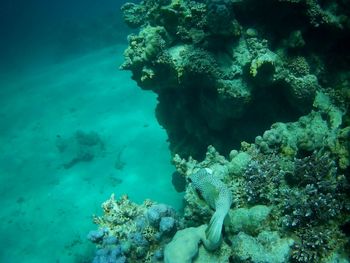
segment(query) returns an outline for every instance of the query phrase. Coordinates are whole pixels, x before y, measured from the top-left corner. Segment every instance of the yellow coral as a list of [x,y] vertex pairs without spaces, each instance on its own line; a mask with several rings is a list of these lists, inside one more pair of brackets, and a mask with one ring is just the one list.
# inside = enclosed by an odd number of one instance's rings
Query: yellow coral
[[281,152],[284,156],[288,157],[292,157],[295,156],[296,153],[294,149],[287,145],[288,146],[284,146],[281,148]]
[[269,64],[273,66],[274,68],[275,64],[275,61],[274,63],[275,58],[273,57],[276,55],[272,54],[269,54],[269,53],[258,57],[252,60],[250,67],[250,74],[254,77],[256,77],[258,73],[259,68],[265,64]]

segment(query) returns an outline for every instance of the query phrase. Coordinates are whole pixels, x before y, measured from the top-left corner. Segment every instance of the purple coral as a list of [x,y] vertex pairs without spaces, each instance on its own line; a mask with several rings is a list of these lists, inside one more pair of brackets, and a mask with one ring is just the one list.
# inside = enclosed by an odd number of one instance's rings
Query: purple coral
[[96,243],[101,243],[103,240],[105,233],[106,232],[101,229],[97,230],[93,230],[88,233],[87,237],[91,242]]
[[175,214],[174,210],[171,207],[164,204],[157,204],[152,206],[148,209],[146,214],[150,224],[156,227],[158,227],[162,217],[172,216],[172,218]]
[[162,217],[160,221],[159,227],[159,231],[162,233],[169,234],[167,233],[172,233],[173,231],[176,227],[176,220],[172,217]]
[[126,261],[126,257],[122,255],[121,248],[120,246],[113,246],[115,247],[102,248],[96,251],[96,254],[92,262],[93,263],[125,263]]

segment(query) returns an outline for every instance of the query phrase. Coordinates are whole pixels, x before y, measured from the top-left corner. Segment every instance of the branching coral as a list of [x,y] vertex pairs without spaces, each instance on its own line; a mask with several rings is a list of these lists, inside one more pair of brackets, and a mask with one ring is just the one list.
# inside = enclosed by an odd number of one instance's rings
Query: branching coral
[[294,169],[293,173],[289,174],[286,179],[294,187],[285,191],[283,204],[285,216],[283,220],[284,225],[288,227],[294,228],[298,226],[315,225],[322,223],[326,223],[335,218],[341,213],[344,208],[345,192],[343,186],[346,182],[344,176],[337,174],[335,163],[328,154],[320,152],[315,152],[310,156],[300,159],[296,159],[294,163]]
[[147,199],[142,205],[138,205],[130,201],[127,196],[123,196],[117,201],[112,194],[111,198],[102,204],[104,214],[100,217],[95,217],[94,221],[100,228],[96,231],[91,231],[88,236],[91,241],[97,244],[98,250],[95,257],[96,261],[102,263],[104,258],[116,259],[120,258],[121,262],[148,262],[152,260],[160,260],[163,258],[162,253],[165,244],[169,242],[177,230],[181,228],[181,224],[175,211],[170,207],[164,204],[156,204]]
[[283,163],[280,158],[275,155],[272,155],[261,161],[257,160],[252,160],[247,166],[243,173],[245,192],[244,199],[250,204],[264,204],[274,202],[275,199],[279,198],[279,188],[286,172],[283,168]]

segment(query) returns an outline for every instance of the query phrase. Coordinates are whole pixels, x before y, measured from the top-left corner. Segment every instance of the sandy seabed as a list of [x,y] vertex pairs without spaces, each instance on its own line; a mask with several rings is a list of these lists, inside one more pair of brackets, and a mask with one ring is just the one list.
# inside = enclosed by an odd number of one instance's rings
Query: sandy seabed
[[[91,262],[95,247],[86,240],[87,233],[96,227],[92,222],[92,214],[102,214],[100,206],[113,192],[117,197],[126,193],[131,200],[140,203],[147,198],[172,205],[179,210],[182,203],[182,195],[176,192],[171,183],[171,175],[174,169],[170,163],[170,155],[166,139],[166,133],[156,121],[154,111],[157,99],[154,94],[140,90],[132,80],[128,72],[119,71],[118,67],[122,62],[122,53],[125,46],[121,45],[103,49],[87,55],[17,76],[12,76],[1,81],[0,98],[0,143],[1,147],[0,164],[0,245],[0,262],[50,263]],[[87,162],[80,162],[68,169],[63,168],[62,155],[56,145],[58,136],[70,137],[78,130],[97,133],[105,144],[104,153]],[[123,164],[116,167],[116,160]]]

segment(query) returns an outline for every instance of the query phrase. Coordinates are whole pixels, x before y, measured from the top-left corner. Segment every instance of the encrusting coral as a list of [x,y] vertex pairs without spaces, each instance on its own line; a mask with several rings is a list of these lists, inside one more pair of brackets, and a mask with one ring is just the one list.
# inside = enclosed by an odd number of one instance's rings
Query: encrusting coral
[[177,232],[173,239],[165,248],[164,255],[164,259],[165,263],[179,263],[177,262],[186,263],[191,263],[193,258],[197,255],[198,251],[198,246],[201,240],[203,240],[204,232],[207,226],[203,225],[196,228],[192,227],[181,230]]

